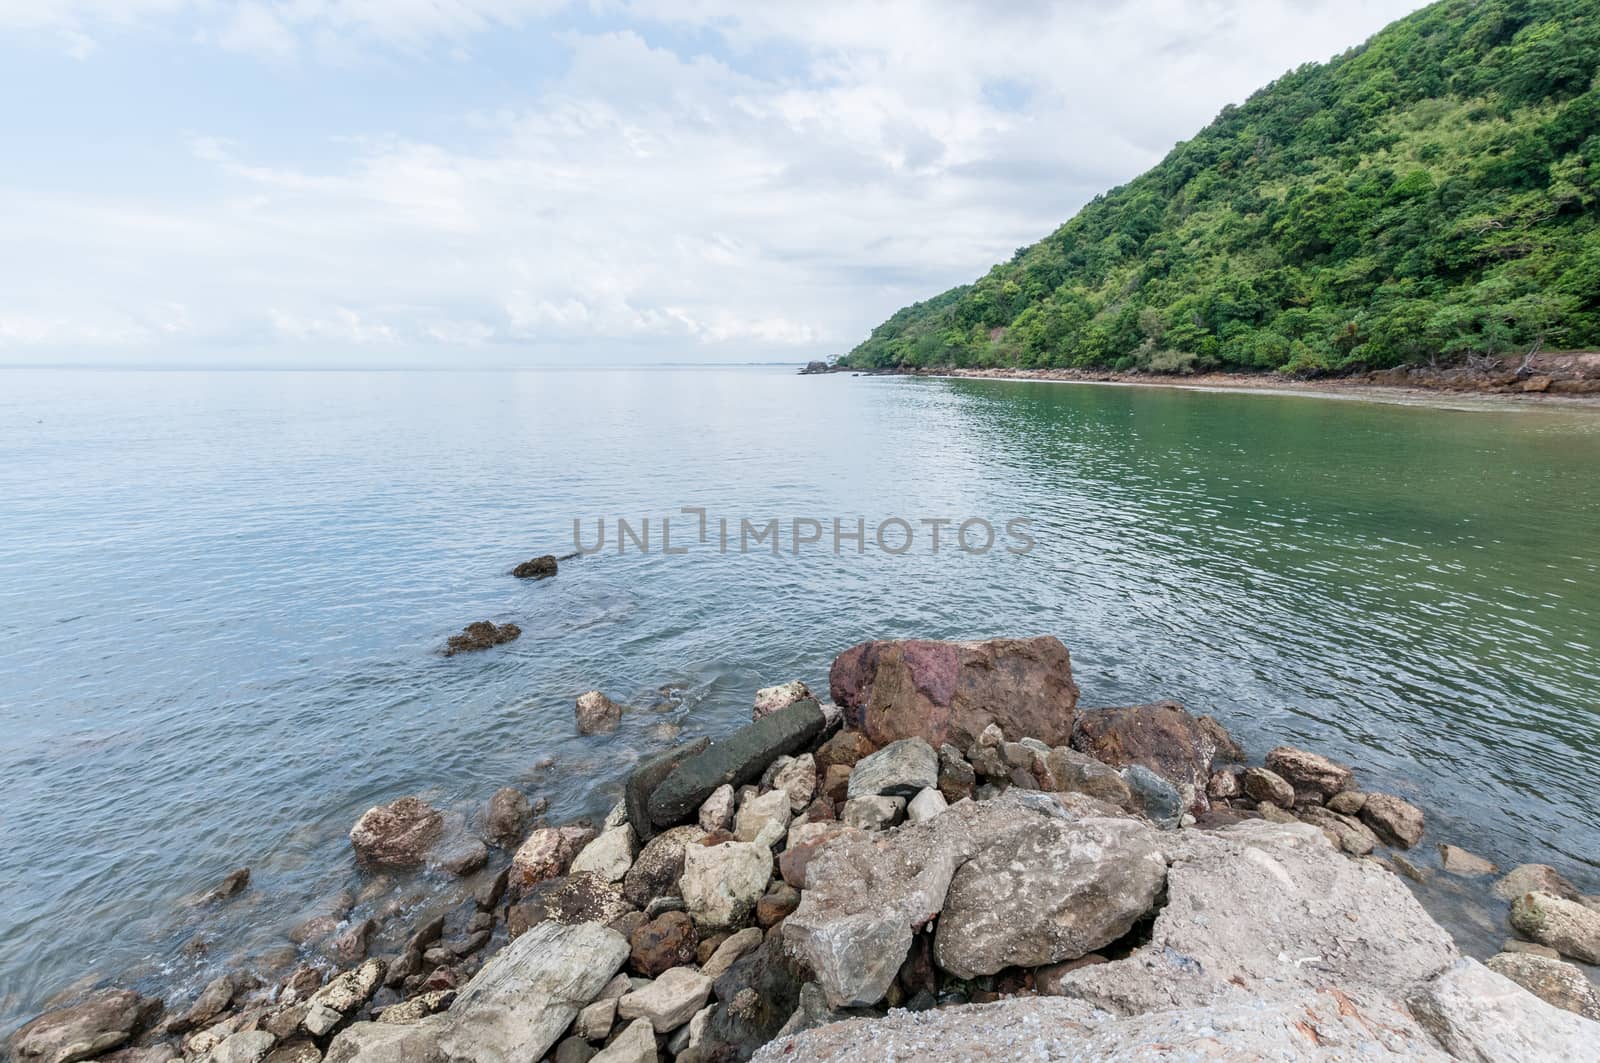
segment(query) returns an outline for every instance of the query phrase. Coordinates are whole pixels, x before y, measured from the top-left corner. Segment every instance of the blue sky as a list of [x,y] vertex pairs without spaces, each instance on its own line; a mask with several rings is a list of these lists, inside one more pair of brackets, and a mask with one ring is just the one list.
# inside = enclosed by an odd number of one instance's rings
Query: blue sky
[[797,360],[842,353],[897,307],[970,279],[1061,223],[1094,194],[1138,174],[1229,104],[1301,61],[1326,59],[1419,5],[1413,0],[1198,0],[1115,3],[813,2],[473,0],[0,0],[0,360],[0,364],[518,365],[575,362]]

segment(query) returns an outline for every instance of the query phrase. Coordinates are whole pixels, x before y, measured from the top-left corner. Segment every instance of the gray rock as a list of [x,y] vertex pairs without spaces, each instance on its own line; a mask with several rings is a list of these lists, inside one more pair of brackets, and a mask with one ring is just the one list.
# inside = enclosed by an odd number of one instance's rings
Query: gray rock
[[823,731],[826,721],[816,701],[807,699],[772,713],[683,760],[655,788],[648,801],[649,817],[657,827],[671,826],[689,819],[718,787],[725,784],[736,786],[758,779],[767,766],[780,755],[793,755],[808,747]]
[[603,1041],[609,1034],[613,1026],[617,1010],[617,998],[608,998],[594,1001],[579,1012],[574,1024],[574,1030],[577,1035],[591,1042]]
[[851,799],[873,796],[888,796],[909,798],[926,788],[938,786],[939,757],[930,744],[917,736],[893,742],[857,762],[849,779],[847,797]]
[[533,820],[532,807],[526,795],[519,789],[508,786],[497,790],[488,803],[484,819],[485,838],[492,844],[500,848],[511,849],[520,844]]
[[1302,821],[1316,826],[1328,832],[1339,848],[1351,855],[1364,855],[1372,852],[1378,843],[1377,835],[1360,821],[1348,816],[1341,815],[1321,805],[1305,805],[1297,811],[1297,817]]
[[9,1046],[17,1062],[70,1063],[100,1055],[125,1043],[136,1029],[159,1008],[159,1004],[129,990],[108,989],[96,992],[76,1004],[44,1013],[23,1026],[13,1036]]
[[685,849],[691,845],[697,845],[708,833],[699,826],[686,825],[665,831],[653,838],[644,846],[623,879],[623,897],[635,907],[646,908],[653,900],[679,896],[678,880],[682,871]]
[[1452,844],[1439,844],[1441,865],[1445,871],[1458,877],[1477,878],[1493,874],[1497,869],[1495,864],[1484,858]]
[[773,777],[773,786],[788,792],[791,802],[791,811],[798,814],[816,797],[818,778],[817,764],[814,755],[808,752],[793,758]]
[[319,1037],[327,1034],[344,1019],[352,1015],[370,1000],[382,984],[386,971],[385,962],[376,958],[367,960],[355,969],[336,976],[314,993],[308,1000],[309,1009],[303,1023],[307,1032]]
[[967,803],[925,824],[907,826],[887,835],[845,834],[832,840],[811,858],[799,907],[783,922],[783,940],[815,973],[832,1007],[873,1005],[885,996],[909,950],[915,932],[939,914],[955,871],[977,850],[969,822],[975,806]]
[[1406,1003],[1419,1024],[1452,1056],[1475,1063],[1523,1063],[1540,1060],[1552,1061],[1594,1059],[1600,1042],[1600,1024],[1548,1005],[1519,986],[1468,958],[1457,962],[1409,994]]
[[1257,767],[1248,768],[1242,773],[1241,782],[1246,795],[1259,803],[1269,803],[1284,809],[1293,809],[1295,802],[1295,789],[1288,781],[1269,769]]
[[496,954],[458,994],[440,1034],[439,1045],[449,1056],[490,1062],[540,1059],[558,1040],[582,1008],[594,1000],[629,957],[629,944],[620,934],[595,924],[563,925],[547,922],[532,928]]
[[565,1038],[559,1042],[549,1057],[550,1063],[589,1063],[598,1054],[598,1050],[581,1038],[574,1035]]
[[1488,969],[1514,982],[1548,1004],[1592,1020],[1600,1020],[1600,992],[1579,967],[1563,961],[1523,952],[1501,952],[1485,963]]
[[357,1022],[339,1032],[328,1045],[323,1063],[446,1063],[447,1058],[438,1045],[443,1016],[436,1016],[416,1024],[393,1024],[377,1022]]
[[698,825],[707,832],[731,830],[736,806],[736,796],[733,787],[726,784],[717,788],[701,805],[698,814]]
[[636,850],[636,840],[631,826],[624,823],[606,830],[584,847],[572,861],[568,872],[575,874],[587,872],[596,874],[610,882],[621,882],[631,867]]
[[948,803],[939,789],[929,788],[920,792],[907,805],[908,820],[913,823],[921,823],[933,819],[948,809]]
[[655,828],[648,807],[649,798],[655,789],[682,761],[707,749],[711,743],[708,737],[701,737],[643,761],[630,775],[624,789],[624,801],[629,821],[640,841],[647,841],[654,836]]
[[749,798],[741,805],[735,818],[734,833],[736,839],[742,842],[752,842],[772,847],[785,837],[792,815],[790,793],[782,789],[774,789],[767,793]]
[[973,825],[978,852],[955,873],[939,919],[934,948],[939,965],[962,979],[994,974],[1007,967],[1035,967],[1080,957],[1118,939],[1155,906],[1168,870],[1154,831],[1136,820],[1091,818],[1076,822],[1019,811],[1011,816],[987,815]]
[[1135,764],[1123,769],[1121,773],[1131,792],[1133,806],[1143,813],[1150,821],[1163,829],[1176,829],[1184,811],[1185,805],[1177,789],[1168,781],[1142,765]]
[[1507,901],[1513,901],[1527,892],[1542,892],[1569,900],[1579,900],[1578,890],[1554,868],[1544,864],[1524,864],[1514,868],[1495,883],[1492,889],[1495,896]]
[[[712,846],[692,845],[685,850],[684,868],[679,883],[686,908],[700,930],[734,928],[746,921],[765,892],[772,873],[773,859],[770,845],[734,841]],[[776,718],[776,714],[764,718],[763,722]]]
[[655,1036],[649,1021],[641,1019],[631,1024],[605,1049],[591,1059],[590,1063],[655,1063],[658,1059]]
[[906,810],[907,802],[904,797],[876,796],[862,796],[847,800],[841,815],[840,822],[847,826],[867,831],[883,831],[894,825]]
[[665,971],[648,986],[625,995],[618,1001],[617,1010],[619,1018],[626,1020],[648,1019],[656,1033],[669,1033],[685,1023],[704,1006],[712,990],[712,979],[687,967],[674,967]]
[[764,935],[760,929],[753,927],[748,927],[729,936],[720,944],[702,967],[702,973],[714,982],[729,970],[738,960],[751,953],[763,943]]
[[272,1050],[276,1039],[271,1033],[263,1030],[252,1030],[235,1033],[229,1036],[220,1044],[211,1050],[206,1059],[208,1063],[261,1063]]
[[1530,892],[1518,897],[1512,904],[1510,922],[1517,931],[1532,940],[1555,949],[1563,955],[1591,964],[1600,964],[1600,913],[1577,902],[1542,892]]
[[1081,793],[1116,805],[1127,806],[1132,802],[1132,792],[1128,783],[1116,770],[1090,756],[1066,747],[1050,750],[1044,757],[1045,774],[1048,779],[1047,788],[1059,792],[1072,792]]

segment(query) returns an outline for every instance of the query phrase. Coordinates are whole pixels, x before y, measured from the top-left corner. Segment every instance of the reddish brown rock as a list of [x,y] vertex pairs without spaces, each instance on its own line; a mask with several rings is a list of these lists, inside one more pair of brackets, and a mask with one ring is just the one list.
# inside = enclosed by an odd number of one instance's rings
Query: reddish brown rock
[[654,978],[672,967],[692,965],[697,961],[698,936],[692,919],[685,912],[669,911],[645,923],[632,933],[629,939],[631,969],[643,977]]
[[349,836],[359,858],[372,865],[400,868],[414,868],[422,864],[428,851],[438,839],[443,829],[443,815],[418,797],[408,795],[389,804],[371,808],[364,813],[351,830]]
[[818,771],[824,773],[831,767],[838,765],[851,767],[861,759],[877,751],[878,745],[859,730],[845,729],[836,733],[819,747],[814,757]]
[[763,928],[769,928],[781,922],[797,908],[800,901],[800,891],[785,882],[779,880],[759,901],[756,908],[757,923]]
[[598,834],[592,827],[569,826],[557,828],[544,828],[534,831],[519,848],[513,858],[507,885],[515,895],[541,882],[556,878],[564,874],[576,856]]
[[791,832],[789,844],[778,860],[780,874],[783,881],[796,889],[804,889],[806,871],[812,858],[830,841],[842,835],[856,833],[855,829],[841,823],[808,824]]
[[850,765],[834,764],[827,768],[822,777],[822,793],[825,798],[837,804],[847,800],[849,780],[853,771]]
[[847,721],[880,745],[910,737],[921,737],[936,748],[947,742],[964,749],[992,722],[1008,734],[1035,737],[1051,745],[1063,745],[1071,739],[1079,691],[1072,678],[1069,652],[1057,638],[1047,636],[1029,639],[1000,639],[966,642],[942,642],[918,640],[864,642],[837,657],[829,674],[832,699],[844,709]]
[[1353,770],[1318,754],[1282,745],[1270,751],[1265,758],[1266,767],[1290,783],[1297,793],[1307,792],[1326,798],[1351,788],[1353,784]]
[[1215,725],[1204,725],[1176,702],[1164,701],[1144,705],[1086,711],[1079,716],[1073,747],[1115,768],[1139,764],[1177,786],[1193,786],[1197,812],[1210,806],[1204,796],[1218,747]]

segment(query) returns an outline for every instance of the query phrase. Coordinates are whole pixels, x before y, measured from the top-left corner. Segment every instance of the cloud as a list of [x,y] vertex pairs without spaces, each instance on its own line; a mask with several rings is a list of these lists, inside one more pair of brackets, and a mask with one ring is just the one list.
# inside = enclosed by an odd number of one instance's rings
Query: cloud
[[[971,278],[1060,223],[1092,195],[1137,174],[1215,114],[1287,68],[1361,39],[1410,7],[1409,0],[991,5],[893,0],[874,4],[599,1],[581,8],[515,0],[320,0],[220,4],[64,5],[54,21],[25,21],[0,0],[0,33],[79,32],[100,41],[153,21],[213,48],[261,58],[261,78],[339,100],[337,129],[312,139],[264,135],[263,127],[325,126],[301,94],[266,100],[201,130],[164,128],[158,111],[147,134],[177,146],[161,191],[122,185],[115,172],[62,189],[49,180],[0,188],[0,226],[35,254],[0,261],[0,357],[78,356],[88,347],[177,348],[204,359],[515,361],[536,357],[811,357],[845,350],[897,307]],[[530,79],[519,61],[525,43],[561,55]],[[417,112],[417,89],[436,84],[451,107]],[[413,58],[369,64],[355,83],[338,73],[354,56]]]

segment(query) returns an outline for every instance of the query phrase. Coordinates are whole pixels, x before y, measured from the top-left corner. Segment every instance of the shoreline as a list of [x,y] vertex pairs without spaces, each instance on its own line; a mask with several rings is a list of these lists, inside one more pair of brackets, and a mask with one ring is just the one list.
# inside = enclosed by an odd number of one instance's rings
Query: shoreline
[[[826,372],[868,376],[905,376],[941,379],[975,379],[1020,382],[1068,383],[1321,398],[1464,410],[1505,409],[1600,410],[1600,357],[1596,357],[1592,368],[1587,360],[1577,367],[1553,368],[1553,373],[1593,373],[1597,376],[1574,375],[1550,376],[1542,390],[1520,390],[1529,378],[1518,378],[1516,383],[1499,383],[1515,373],[1484,373],[1465,370],[1397,370],[1346,377],[1295,379],[1270,374],[1216,373],[1175,376],[1105,370],[933,367],[878,369],[829,368]],[[1583,388],[1592,390],[1561,390],[1557,388]]]
[[[965,643],[864,642],[835,659],[825,703],[798,680],[756,692],[750,723],[732,734],[686,742],[635,765],[605,822],[547,826],[522,789],[504,786],[468,824],[447,827],[445,814],[413,796],[368,809],[349,834],[372,895],[293,929],[272,970],[239,957],[197,996],[174,1005],[100,983],[22,1027],[13,1046],[92,1026],[106,1052],[136,1044],[136,1063],[204,1058],[465,1060],[507,1051],[565,1062],[620,1046],[616,1059],[826,1059],[816,1037],[840,1036],[838,1021],[894,1014],[968,1018],[977,1008],[1185,986],[1192,1020],[1210,1022],[1234,991],[1220,979],[1230,962],[1272,994],[1299,978],[1311,993],[1348,992],[1406,1028],[1421,1059],[1443,1034],[1411,1020],[1409,992],[1504,992],[1491,969],[1529,988],[1510,1005],[1513,1021],[1555,1039],[1575,1010],[1600,1011],[1593,973],[1561,960],[1600,942],[1547,929],[1546,907],[1600,932],[1600,905],[1543,864],[1505,870],[1447,843],[1438,869],[1411,855],[1426,834],[1425,812],[1397,796],[1360,791],[1356,770],[1290,746],[1249,758],[1218,723],[1167,701],[1121,709],[1079,709],[1067,649],[1052,637]],[[1511,910],[1503,951],[1481,968],[1419,904],[1413,887],[1433,879]],[[574,707],[579,735],[610,733],[625,709],[593,690]],[[395,904],[411,872],[439,872],[455,883],[419,909]],[[1303,974],[1272,957],[1315,954],[1347,932],[1361,947]],[[211,911],[250,901],[249,869],[240,869],[201,903]],[[1283,911],[1283,875],[1322,907]],[[578,1005],[541,989],[555,977],[582,982]],[[1197,938],[1178,918],[1192,904],[1217,924]],[[1196,982],[1190,968],[1160,969],[1179,951],[1216,976]],[[926,671],[964,677],[936,695]],[[1486,1032],[1451,1028],[1450,1037],[1482,1038]]]

